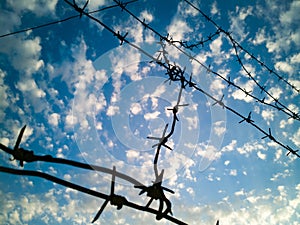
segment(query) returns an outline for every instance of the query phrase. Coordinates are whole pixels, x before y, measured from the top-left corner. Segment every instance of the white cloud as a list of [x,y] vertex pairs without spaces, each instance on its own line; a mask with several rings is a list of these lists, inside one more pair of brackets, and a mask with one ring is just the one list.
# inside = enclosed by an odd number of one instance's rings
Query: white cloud
[[229,16],[230,22],[230,28],[229,30],[233,32],[232,34],[235,39],[239,42],[245,39],[248,35],[249,34],[245,32],[246,23],[245,21],[248,16],[252,15],[253,7],[249,6],[246,8],[241,8],[238,6],[237,5],[235,13],[231,12]]
[[298,1],[292,1],[291,6],[290,4],[290,9],[288,11],[282,12],[279,19],[281,23],[286,24],[290,24],[294,23],[295,24],[299,24],[300,20],[299,12],[300,10],[300,2]]
[[261,114],[264,120],[268,122],[268,126],[269,124],[271,123],[269,122],[274,120],[275,112],[275,111],[268,109],[264,110],[262,110]]
[[248,156],[253,152],[258,152],[260,150],[265,150],[265,147],[261,144],[257,142],[247,142],[249,143],[245,143],[242,147],[237,147],[237,150],[240,154]]
[[229,165],[230,163],[229,159],[228,161],[227,159],[224,163],[225,166]]
[[219,37],[212,41],[210,45],[209,44],[210,50],[211,50],[213,55],[219,55],[221,51],[222,43],[223,43],[222,40],[222,36],[220,35]]
[[30,11],[36,15],[39,16],[45,16],[45,14],[52,14],[55,12],[55,8],[58,1],[58,0],[49,1],[45,0],[40,1],[34,0],[28,0],[24,1],[20,0],[7,0],[8,5],[10,5],[18,15],[24,12],[25,11]]
[[224,89],[226,86],[222,80],[217,78],[213,80],[210,85],[210,90],[215,96],[216,97],[221,97],[222,95],[222,93]]
[[300,63],[300,53],[296,54],[294,54],[290,59],[290,63],[293,64]]
[[130,111],[135,115],[139,114],[140,113],[142,109],[140,104],[138,103],[132,103],[130,107]]
[[5,76],[6,78],[6,73],[0,69],[0,100],[1,98],[0,107],[0,120],[3,120],[5,116],[5,110],[9,105],[9,101],[7,92],[9,89],[9,88],[4,82]]
[[229,175],[232,176],[237,176],[237,170],[235,169],[231,169]]
[[266,154],[263,154],[260,150],[259,152],[258,150],[257,155],[260,159],[265,160],[266,158]]
[[114,106],[110,105],[107,110],[106,114],[108,115],[106,116],[112,116],[116,114],[117,113],[119,113],[119,107],[118,106]]
[[152,113],[146,113],[144,116],[145,120],[148,120],[157,118],[160,114],[160,112],[158,111],[156,111]]
[[23,38],[22,39],[15,37],[10,37],[5,40],[5,45],[2,44],[0,48],[0,52],[7,54],[14,68],[20,72],[24,74],[24,73],[28,76],[40,70],[44,65],[44,61],[40,59],[41,49],[42,51],[41,40],[38,36],[33,39],[29,39]]
[[193,31],[186,22],[179,18],[177,18],[172,21],[172,22],[167,28],[169,34],[172,35],[174,41],[175,40],[185,40],[185,37],[188,33]]
[[126,155],[128,162],[132,163],[133,162],[138,160],[139,155],[140,155],[138,151],[134,150],[127,150],[126,153]]
[[142,11],[140,14],[141,18],[145,19],[145,22],[148,23],[152,22],[154,18],[152,14],[146,10]]
[[214,1],[211,7],[211,9],[210,13],[213,15],[218,14],[219,10],[217,6],[217,2],[215,1]]
[[[273,98],[278,99],[279,99],[281,95],[283,92],[283,90],[279,87],[273,87],[268,90],[268,91]],[[268,97],[266,100],[266,102],[270,102],[274,100],[271,99],[271,97]]]
[[298,130],[294,133],[290,139],[293,141],[296,146],[300,146],[300,128],[298,128]]
[[253,102],[253,98],[248,95],[247,96],[244,91],[245,91],[248,92],[252,92],[255,86],[255,82],[251,80],[247,81],[246,83],[242,83],[238,81],[240,79],[235,79],[234,83],[235,83],[243,89],[241,90],[239,89],[236,90],[231,94],[234,99],[242,100],[248,103],[251,102]]
[[214,132],[219,136],[223,135],[226,130],[225,123],[224,121],[218,121],[214,124],[213,129],[214,127]]
[[60,115],[56,113],[53,113],[49,115],[48,118],[48,123],[53,126],[57,127],[60,119]]
[[254,39],[253,42],[254,45],[259,45],[267,41],[266,32],[265,28],[259,28],[258,31],[257,31]]
[[221,151],[224,152],[230,152],[235,150],[237,146],[237,140],[232,139],[234,140],[230,141],[232,142],[222,148]]
[[293,74],[294,70],[293,67],[286,62],[280,61],[281,62],[277,62],[275,65],[276,70],[279,70],[289,74]]

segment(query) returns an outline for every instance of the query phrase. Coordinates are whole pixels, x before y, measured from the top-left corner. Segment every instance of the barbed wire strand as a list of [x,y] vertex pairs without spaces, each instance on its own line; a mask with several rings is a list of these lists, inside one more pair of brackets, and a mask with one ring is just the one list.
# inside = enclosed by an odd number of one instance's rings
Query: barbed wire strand
[[[1,166],[0,167],[0,172],[2,172],[17,175],[26,176],[30,176],[39,177],[53,182],[61,185],[67,187],[71,188],[95,197],[105,199],[105,200],[110,199],[110,196],[105,194],[73,183],[56,177],[43,172],[28,170],[22,170],[9,168]],[[161,214],[159,211],[152,208],[147,207],[139,205],[135,203],[128,201],[127,201],[122,204],[127,206],[128,207],[133,208],[137,210],[143,211],[157,215],[161,216],[166,219],[176,224],[182,225],[186,225],[187,224],[173,217],[166,214]]]
[[[244,93],[245,95],[250,97],[254,99],[257,102],[274,108],[284,113],[290,117],[288,118],[291,118],[300,121],[300,117],[299,113],[294,112],[287,107],[274,97],[268,92],[253,78],[253,81],[254,79],[256,86],[258,83],[258,87],[274,100],[275,104],[272,104],[265,101],[266,100],[255,96],[248,91],[236,84],[230,80],[230,76],[228,79],[217,72],[214,71],[203,63],[190,54],[186,52],[177,46],[176,45],[175,43],[179,42],[183,42],[181,41],[173,41],[172,38],[168,39],[169,38],[162,35],[157,31],[139,18],[129,10],[127,9],[125,4],[119,1],[115,0],[113,1],[120,5],[118,6],[123,10],[121,11],[125,11],[129,14],[136,20],[142,24],[145,28],[150,30],[158,36],[160,37],[160,39],[165,41],[169,44],[173,46],[182,53],[199,64],[205,69],[220,78],[228,84],[228,86],[232,85],[233,86]],[[212,35],[217,35],[221,30],[222,32],[222,28],[218,27],[217,31]],[[181,43],[181,46],[185,47],[185,45]],[[211,40],[210,36],[207,40]],[[241,60],[238,62],[242,63]],[[279,107],[280,104],[282,108]],[[245,68],[244,65],[243,68]]]
[[[36,162],[38,161],[51,163],[62,164],[84,169],[95,171],[98,171],[103,173],[112,174],[113,172],[111,169],[99,166],[88,164],[82,163],[80,162],[67,159],[60,158],[56,158],[49,155],[44,155],[46,156],[40,155],[31,155],[33,156],[26,161],[29,162]],[[116,176],[131,183],[135,185],[143,185],[142,183],[131,177],[125,174],[118,172],[116,172]],[[14,156],[14,150],[13,150],[6,146],[1,143],[0,144],[0,149],[1,149],[5,152],[13,156]]]
[[267,69],[270,73],[270,74],[274,74],[277,76],[278,80],[282,80],[284,82],[299,94],[300,93],[300,89],[298,89],[292,84],[282,76],[281,76],[263,62],[256,57],[248,51],[231,36],[230,32],[224,30],[213,20],[206,14],[200,9],[193,4],[188,0],[182,0],[184,1],[189,5],[200,13],[207,21],[211,22],[214,26],[228,37],[232,43],[239,47],[240,49],[249,55],[252,59],[256,60],[259,64]]
[[[157,62],[157,64],[165,68],[165,69],[169,69],[166,65],[162,63],[154,57],[149,53],[142,49],[138,46],[137,45],[132,43],[126,39],[126,34],[122,36],[119,32],[120,31],[116,32],[109,27],[98,19],[94,17],[83,12],[84,15],[95,21],[101,25],[115,36],[120,40],[120,46],[124,43],[126,43],[139,51],[151,59],[152,61]],[[226,105],[218,99],[194,84],[195,85],[191,85],[193,88],[202,93],[220,105],[241,118],[246,121],[247,117],[245,117],[238,112],[232,108]],[[287,150],[293,154],[297,152],[287,145],[285,145],[279,141],[273,136],[269,133],[265,131],[253,122],[248,123],[250,124],[258,130],[263,134],[265,135],[264,138],[267,137],[271,140]],[[74,7],[72,3],[71,3],[67,0],[63,0],[71,6]],[[184,77],[183,80],[188,84],[191,82]],[[204,65],[204,68],[211,69]],[[164,40],[166,39],[164,36]],[[300,158],[298,154],[297,156]]]
[[[72,19],[80,17],[80,15],[75,15],[73,16],[72,16],[59,20],[43,24],[20,30],[12,32],[6,34],[0,35],[0,39],[1,38],[14,35],[16,34],[23,33],[28,31],[37,29],[49,26],[56,24],[62,23]],[[85,12],[88,14],[92,14],[103,11],[113,8],[118,7],[118,5],[113,5],[105,7],[104,7],[98,10],[91,11],[89,12]],[[123,4],[130,4],[135,2],[139,0],[133,0],[131,1],[126,2]]]

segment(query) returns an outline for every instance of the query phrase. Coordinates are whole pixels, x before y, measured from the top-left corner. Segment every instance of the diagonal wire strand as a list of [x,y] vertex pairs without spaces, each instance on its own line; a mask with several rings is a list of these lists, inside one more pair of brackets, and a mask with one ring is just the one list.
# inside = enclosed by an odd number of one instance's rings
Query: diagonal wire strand
[[[1,166],[0,167],[0,172],[2,172],[16,175],[27,176],[39,177],[53,182],[61,185],[67,187],[71,188],[95,197],[101,198],[107,200],[111,196],[87,188],[62,179],[56,177],[43,172],[28,170],[22,170],[9,168]],[[154,214],[163,216],[166,219],[176,224],[182,225],[186,225],[187,224],[173,217],[166,214],[161,215],[160,212],[152,208],[145,207],[129,201],[128,201],[123,204],[131,208],[133,208],[137,210],[143,211]]]
[[[45,27],[56,24],[62,23],[72,19],[80,17],[80,15],[75,15],[59,20],[47,23],[35,26],[12,32],[6,34],[0,35],[0,39],[1,38],[14,35],[16,34],[23,33],[28,31],[37,29]],[[108,9],[114,8],[120,6],[116,4],[117,5],[113,5],[101,8],[102,9],[92,11],[90,12],[85,12],[88,14],[93,14],[99,12],[104,11]],[[133,0],[125,3],[126,5],[137,1],[139,0]]]
[[[149,53],[142,49],[137,45],[132,43],[129,41],[123,36],[120,37],[119,33],[117,33],[108,26],[102,22],[98,19],[93,17],[94,16],[89,15],[84,12],[84,15],[95,21],[101,25],[115,36],[120,40],[125,43],[136,49],[147,56],[148,57],[153,61],[157,62],[158,64],[168,70],[168,66],[164,64],[159,61]],[[274,142],[276,143],[290,152],[291,152],[291,148],[287,145],[285,145],[272,136],[270,136],[268,132],[265,131],[253,122],[248,123],[250,124],[258,130],[263,134],[268,137]],[[215,102],[219,102],[219,99],[218,99],[199,87],[195,84],[191,87],[198,91],[202,93],[211,99]],[[247,119],[237,111],[223,103],[222,107],[233,113],[243,119]],[[74,7],[68,0],[63,0],[66,2],[71,6]],[[189,79],[188,81],[184,76],[183,80],[184,82],[189,83]],[[165,40],[167,40],[170,44],[170,42],[166,37],[162,37],[164,41]],[[203,67],[209,70],[210,68],[204,65],[203,66]],[[124,6],[125,9],[122,10],[127,10]],[[183,53],[188,54],[184,52],[183,50]]]
[[271,74],[275,74],[279,80],[281,80],[284,82],[299,94],[300,93],[300,89],[297,88],[286,79],[281,76],[256,57],[248,51],[240,44],[234,39],[232,37],[230,33],[230,32],[224,30],[214,21],[208,16],[200,9],[193,4],[188,0],[184,0],[185,2],[200,13],[207,21],[211,22],[214,26],[228,37],[232,43],[239,47],[240,49],[249,55],[252,59],[256,60],[259,64],[267,69],[270,73]]
[[[174,44],[177,41],[173,41],[171,37],[169,40],[168,36],[166,37],[162,35],[148,24],[147,24],[136,16],[136,15],[126,8],[120,1],[114,0],[115,3],[119,5],[122,9],[122,11],[126,11],[129,14],[136,20],[142,24],[145,28],[150,30],[157,35],[160,39],[165,41],[176,48],[178,50],[185,55],[196,62],[200,65],[205,69],[223,80],[224,81],[228,83],[228,86],[231,85],[241,91],[247,96],[251,97],[259,103],[261,103],[279,110],[287,115],[291,118],[300,121],[300,117],[299,113],[294,112],[288,108],[288,107],[283,104],[279,102],[279,100],[275,98],[260,85],[258,83],[253,77],[253,79],[256,85],[269,96],[275,101],[275,104],[272,104],[265,101],[255,96],[249,92],[237,85],[228,78],[228,79],[217,72],[213,71],[207,66],[203,63],[201,62],[190,54],[186,52]],[[216,33],[222,32],[229,36],[230,40],[235,40],[220,27],[216,25],[217,29]],[[279,104],[282,108],[278,107]],[[238,61],[241,62],[241,60]],[[207,17],[205,14],[204,15]]]

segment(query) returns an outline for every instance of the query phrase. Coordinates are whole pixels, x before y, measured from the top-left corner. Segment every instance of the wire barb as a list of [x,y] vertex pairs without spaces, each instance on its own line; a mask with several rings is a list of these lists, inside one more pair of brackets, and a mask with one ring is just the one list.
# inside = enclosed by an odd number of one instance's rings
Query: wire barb
[[73,4],[74,8],[78,13],[79,11],[80,17],[81,18],[83,14],[83,13],[89,2],[89,0],[86,1],[85,5],[81,8],[76,4],[75,0],[73,0]]
[[[172,190],[162,186],[162,183],[164,171],[163,169],[160,174],[155,180],[152,185],[148,186],[133,186],[136,188],[142,189],[139,194],[140,195],[144,194],[142,193],[147,193],[147,196],[151,198],[150,199],[146,205],[147,209],[151,204],[153,200],[159,200],[159,207],[158,212],[156,218],[157,220],[161,220],[163,217],[169,213],[173,216],[172,209],[172,205],[169,199],[167,199],[164,193],[164,190],[173,194],[176,193]],[[163,211],[164,203],[166,204],[166,208],[164,212]]]
[[104,210],[108,203],[109,201],[111,205],[117,206],[117,209],[120,210],[123,206],[125,204],[128,202],[126,198],[122,196],[114,194],[115,182],[116,167],[114,166],[113,165],[113,170],[111,184],[111,189],[110,194],[101,207],[95,216],[92,222],[93,223],[98,219]]
[[244,118],[240,121],[238,122],[241,123],[245,121],[248,123],[254,123],[254,122],[251,118],[251,113],[250,111],[247,117],[242,117]]

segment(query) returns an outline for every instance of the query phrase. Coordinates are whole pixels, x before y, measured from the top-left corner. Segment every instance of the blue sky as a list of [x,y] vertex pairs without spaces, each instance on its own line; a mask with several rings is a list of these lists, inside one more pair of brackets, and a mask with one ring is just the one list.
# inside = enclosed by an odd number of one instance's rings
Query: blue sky
[[[33,150],[37,154],[45,154],[111,168],[114,164],[117,170],[129,175],[149,186],[154,179],[153,162],[155,151],[152,147],[156,142],[145,137],[161,135],[166,123],[172,124],[172,114],[170,110],[177,102],[180,86],[178,82],[167,82],[166,70],[155,63],[150,63],[151,59],[128,44],[121,45],[119,40],[98,24],[83,15],[81,19],[75,18],[65,22],[5,37],[0,37],[0,143],[13,147],[19,131],[24,124],[28,125],[20,147]],[[168,143],[174,151],[162,148],[157,168],[165,170],[163,185],[175,191],[175,194],[166,194],[173,204],[173,213],[175,217],[189,224],[214,224],[219,219],[221,224],[296,224],[300,219],[300,193],[299,158],[291,154],[286,156],[287,150],[267,138],[261,139],[265,135],[245,121],[240,124],[241,118],[229,110],[224,109],[202,93],[187,87],[182,93],[180,104],[190,104],[179,109],[175,131]],[[300,1],[259,0],[253,1],[191,1],[223,29],[230,31],[233,38],[268,67],[272,68],[290,84],[300,89],[300,27]],[[247,75],[239,64],[229,39],[223,34],[218,34],[202,46],[191,49],[166,44],[167,60],[185,69],[187,76],[192,73],[194,82],[206,92],[218,99],[222,99],[226,105],[246,118],[250,112],[255,125],[267,132],[269,127],[277,141],[294,149],[300,148],[300,133],[299,122],[273,107],[260,103],[205,69],[198,62],[203,64],[247,91],[270,104],[275,104]],[[0,224],[89,224],[104,201],[39,178],[24,177],[0,173]],[[140,1],[126,5],[129,10],[165,37],[168,33],[174,41],[186,41],[191,45],[216,33],[216,27],[184,1]],[[0,4],[0,35],[62,19],[77,14],[65,1],[4,0]],[[115,31],[124,34],[128,31],[127,39],[156,58],[162,49],[157,35],[145,28],[126,12],[117,7],[92,14]],[[299,113],[299,94],[288,85],[264,68],[247,54],[239,49],[239,55],[245,67],[258,83],[292,112]],[[93,189],[108,194],[110,189],[110,175],[49,163],[35,162],[25,164],[23,169],[38,170]],[[156,221],[155,216],[126,207],[119,210],[109,204],[96,224],[172,224],[166,220]],[[146,205],[148,197],[138,195],[139,191],[126,181],[116,178],[116,193],[137,204]],[[89,11],[116,4],[106,0],[91,0],[85,9]],[[10,161],[9,156],[1,151],[0,158],[2,166],[21,169],[17,161]],[[182,49],[196,59],[191,60],[177,49]],[[158,208],[158,204],[154,201],[150,207]],[[78,1],[78,5],[84,5],[84,1]]]

